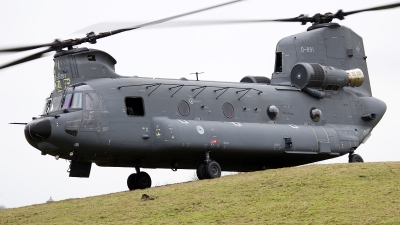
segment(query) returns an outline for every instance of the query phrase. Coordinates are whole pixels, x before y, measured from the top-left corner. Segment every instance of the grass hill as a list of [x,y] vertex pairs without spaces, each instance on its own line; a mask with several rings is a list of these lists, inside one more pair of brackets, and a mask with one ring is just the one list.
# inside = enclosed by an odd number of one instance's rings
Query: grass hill
[[[368,163],[346,164],[313,165],[240,174],[222,177],[218,179],[197,181],[151,188],[143,190],[129,191],[79,199],[71,199],[55,202],[12,209],[0,210],[0,224],[207,224],[211,223],[218,224],[400,224],[400,161],[389,163]],[[148,195],[155,200],[141,200],[143,194]]]

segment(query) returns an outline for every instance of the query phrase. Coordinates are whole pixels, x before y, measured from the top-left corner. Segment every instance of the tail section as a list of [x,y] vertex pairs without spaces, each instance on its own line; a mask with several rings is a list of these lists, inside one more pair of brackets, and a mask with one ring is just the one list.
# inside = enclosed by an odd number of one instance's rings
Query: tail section
[[328,25],[330,26],[320,28],[283,38],[279,42],[276,49],[275,71],[272,76],[271,84],[280,85],[291,85],[291,72],[294,66],[298,63],[315,63],[329,67],[332,67],[346,71],[358,68],[364,73],[364,81],[362,85],[358,87],[350,87],[367,96],[372,96],[365,52],[362,38],[349,28],[341,26],[337,24]]

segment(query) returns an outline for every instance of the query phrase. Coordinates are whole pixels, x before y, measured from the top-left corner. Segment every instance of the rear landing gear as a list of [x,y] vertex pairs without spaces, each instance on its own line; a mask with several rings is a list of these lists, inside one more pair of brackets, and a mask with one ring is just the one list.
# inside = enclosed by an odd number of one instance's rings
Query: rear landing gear
[[350,154],[349,157],[349,163],[362,163],[364,162],[362,157],[360,155],[356,154]]
[[207,178],[206,168],[206,164],[207,163],[203,162],[199,164],[196,171],[197,176],[199,180],[207,179],[208,177]]
[[219,164],[215,161],[210,159],[209,154],[209,152],[207,152],[206,155],[206,160],[198,165],[196,172],[197,176],[199,180],[207,179],[211,179],[218,178],[221,176],[221,168]]
[[129,176],[127,180],[127,185],[129,189],[130,190],[141,189],[150,188],[152,183],[150,176],[145,172],[140,172],[139,168],[138,170],[137,168],[137,173],[134,173]]
[[137,174],[136,181],[137,187],[140,189],[150,188],[151,186],[152,181],[151,180],[150,176],[145,172],[139,172],[141,173]]
[[137,189],[136,181],[137,175],[138,174],[134,173],[130,175],[127,180],[127,185],[129,189],[129,190],[133,190]]

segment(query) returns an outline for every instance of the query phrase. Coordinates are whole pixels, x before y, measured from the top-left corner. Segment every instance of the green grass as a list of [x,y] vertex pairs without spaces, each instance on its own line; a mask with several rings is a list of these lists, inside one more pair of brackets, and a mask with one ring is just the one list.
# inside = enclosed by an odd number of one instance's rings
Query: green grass
[[[211,180],[196,181],[152,188],[143,190],[129,191],[80,199],[72,199],[44,204],[12,209],[0,210],[0,224],[389,224],[400,224],[400,162],[393,163],[370,163],[315,165],[271,170],[233,175]],[[141,200],[142,194],[147,194],[155,200],[146,201]]]

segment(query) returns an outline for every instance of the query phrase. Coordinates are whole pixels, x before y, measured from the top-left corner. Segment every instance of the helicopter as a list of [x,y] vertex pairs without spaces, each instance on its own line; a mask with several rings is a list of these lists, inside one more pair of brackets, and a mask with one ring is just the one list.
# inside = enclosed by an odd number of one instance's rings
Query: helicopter
[[[118,76],[112,77],[110,75],[112,70],[106,71],[107,68],[112,68],[112,65],[108,64],[104,67],[103,73],[108,73],[105,79],[110,78],[112,80],[116,93],[118,89],[120,92],[136,93],[136,95],[130,94],[123,104],[120,113],[124,113],[127,118],[134,119],[146,117],[150,112],[152,107],[147,104],[147,98],[153,97],[155,99],[165,98],[165,93],[171,93],[172,96],[168,98],[178,98],[179,96],[187,95],[187,97],[179,101],[176,105],[179,105],[173,109],[174,111],[160,111],[157,117],[172,117],[170,119],[175,121],[164,121],[159,119],[158,124],[159,127],[140,126],[140,132],[144,131],[141,138],[146,140],[161,140],[160,138],[156,139],[159,133],[160,137],[169,132],[170,136],[167,144],[165,139],[162,140],[161,147],[172,143],[180,138],[181,140],[192,137],[189,132],[194,132],[195,135],[204,135],[199,137],[204,138],[207,135],[207,137],[215,137],[215,139],[207,140],[207,141],[198,140],[203,144],[207,143],[208,147],[202,146],[212,151],[202,151],[196,156],[195,165],[204,165],[202,161],[209,161],[209,158],[216,160],[212,162],[216,162],[222,165],[222,168],[230,170],[250,171],[264,168],[277,168],[283,166],[299,165],[300,164],[318,161],[324,159],[338,156],[341,154],[348,154],[351,148],[339,153],[338,155],[332,154],[332,149],[330,151],[326,140],[329,140],[330,136],[323,136],[323,131],[333,135],[333,139],[340,138],[339,135],[335,136],[336,130],[322,130],[324,126],[328,127],[330,123],[325,121],[323,122],[324,117],[327,119],[331,109],[325,109],[322,103],[323,101],[331,101],[334,96],[344,97],[340,95],[343,94],[343,90],[358,90],[361,89],[360,93],[356,93],[362,96],[358,98],[367,98],[370,91],[368,90],[368,79],[364,71],[365,81],[358,87],[343,88],[343,87],[337,87],[347,83],[336,84],[336,87],[329,87],[331,90],[326,90],[327,86],[319,87],[311,87],[309,90],[302,86],[303,85],[288,83],[289,80],[280,81],[279,82],[273,77],[270,84],[266,81],[266,83],[223,83],[223,84],[216,85],[214,81],[212,85],[210,82],[193,80],[165,80],[157,82],[157,80],[149,80],[144,78],[122,78]],[[226,135],[226,138],[224,136],[218,132],[214,136],[212,133],[217,129],[238,132],[238,136],[246,136],[245,134],[253,134],[253,138],[251,142],[256,142],[256,140],[261,140],[260,136],[256,136],[255,133],[261,134],[264,126],[274,127],[274,130],[277,130],[283,134],[287,130],[287,135],[277,135],[280,136],[279,141],[272,144],[274,145],[274,151],[281,151],[281,149],[287,150],[284,153],[289,157],[285,159],[290,161],[296,161],[298,157],[306,162],[293,162],[294,164],[274,165],[274,163],[267,163],[264,166],[263,163],[254,163],[258,165],[252,165],[258,168],[252,168],[244,166],[241,168],[234,168],[235,165],[229,165],[229,163],[224,166],[223,159],[219,160],[218,149],[231,146],[235,147],[233,143],[235,142],[229,139],[230,136],[236,137],[231,134]],[[107,106],[108,103],[105,103],[105,98],[100,91],[102,86],[95,82],[101,82],[93,80],[93,82],[89,80],[78,82],[71,77],[72,82],[61,83],[64,79],[68,79],[69,77],[63,77],[63,61],[60,57],[69,57],[68,50],[55,57],[55,70],[57,75],[56,77],[56,88],[48,102],[51,100],[51,104],[55,98],[60,97],[60,102],[64,102],[69,93],[72,98],[75,95],[75,92],[90,95],[90,93],[98,93],[100,98],[102,107]],[[295,108],[296,111],[300,107],[295,104],[273,103],[271,105],[274,106],[267,111],[267,105],[264,106],[253,106],[257,105],[255,100],[250,100],[251,98],[265,96],[267,98],[264,100],[266,102],[273,102],[273,100],[264,95],[274,95],[267,92],[272,86],[274,90],[279,91],[279,95],[302,96],[311,102],[319,102],[316,106],[310,106],[303,115],[307,115],[301,122],[296,122],[301,120],[290,115],[296,115],[290,108]],[[85,167],[84,163],[79,162],[70,157],[83,157],[83,155],[79,156],[80,154],[84,154],[81,151],[82,148],[85,149],[84,142],[74,142],[68,151],[62,154],[56,154],[50,152],[55,150],[48,146],[44,147],[46,150],[43,152],[50,155],[53,155],[72,160],[71,172],[74,173],[76,171],[74,165],[78,167]],[[322,142],[316,142],[317,144],[314,147],[305,147],[312,150],[311,151],[301,151],[302,147],[298,147],[298,140],[295,140],[294,134],[291,134],[292,131],[301,131],[299,133],[308,133],[306,131],[315,132],[314,136],[320,135],[322,138],[317,140]],[[32,122],[33,124],[40,124],[40,121],[61,121],[63,118],[72,115],[80,110],[75,111],[76,108],[64,108],[60,112],[51,110],[42,114],[42,118],[37,118]],[[95,50],[70,49],[71,54],[87,54],[82,52],[89,52],[90,54],[86,55],[86,58],[89,62],[101,62],[103,59],[112,63],[112,58],[107,58],[107,55]],[[384,114],[383,106],[377,109],[379,112],[372,112],[361,114],[358,118],[360,121],[365,121],[365,123],[376,124]],[[94,129],[95,131],[91,130],[90,126],[82,126],[82,130],[79,130],[81,127],[79,126],[78,130],[74,130],[76,127],[72,126],[72,130],[68,130],[68,133],[65,130],[62,131],[68,135],[72,136],[70,138],[78,138],[83,132],[88,132],[87,134],[94,134],[89,132],[100,132],[95,129],[100,128],[95,126]],[[215,100],[224,99],[228,94],[229,96],[235,96],[235,103],[230,103],[227,101],[231,106],[227,105],[223,106],[223,104],[217,108],[211,108],[214,103],[207,103],[206,99],[213,99],[210,96],[215,97]],[[175,160],[169,160],[160,168],[170,167],[177,170],[178,168],[192,168],[187,165],[192,163],[185,164],[186,162],[178,157]],[[137,162],[132,162],[132,164],[126,166],[130,167],[145,167],[148,166],[153,167],[151,159],[142,160],[142,158],[133,157]],[[280,63],[286,67],[285,60],[278,60],[285,55],[279,56],[277,51],[276,70],[274,75],[278,77],[285,71],[288,72],[287,68],[280,69]],[[371,131],[361,127],[343,131],[343,137],[347,137],[347,132],[360,133],[360,135],[368,134]],[[332,68],[326,68],[328,70],[331,69],[341,74],[343,74],[344,69],[337,65],[324,65],[324,63],[320,63],[321,68],[325,68],[322,66],[327,66]],[[187,148],[201,149],[194,140],[189,142],[182,142],[183,147],[189,145]],[[138,102],[142,101],[142,106],[134,109],[138,109],[139,111],[137,114],[129,112],[129,106],[141,105]],[[41,128],[38,131],[31,131],[36,134],[33,135],[46,139],[47,133],[41,133],[44,129]],[[219,111],[220,114],[217,120],[204,119],[208,116],[208,114],[213,115]],[[316,110],[315,113],[319,115],[321,121],[313,121],[310,116],[314,112],[311,111]],[[101,132],[114,133],[106,129],[112,129],[112,126],[103,126]],[[128,79],[132,79],[139,82],[141,85],[135,86],[133,84],[126,84],[129,83]],[[88,125],[97,116],[88,114],[87,117]],[[305,48],[304,51],[307,51],[307,53],[318,52],[317,49],[302,47]],[[110,115],[114,112],[111,112],[112,109],[107,108],[107,110],[99,110],[102,114],[110,113]],[[257,81],[258,79],[264,79],[259,77],[247,77],[251,82]],[[124,166],[123,162],[116,162],[114,158],[111,163],[115,163],[116,166]],[[308,64],[300,64],[297,66],[304,68],[314,67]],[[350,142],[354,141],[359,142],[364,139],[355,140],[343,140],[349,145],[346,148],[350,147],[350,143],[347,143],[346,141]],[[213,175],[218,175],[221,169],[216,165],[211,168],[217,169],[217,173]],[[257,122],[256,117],[265,117],[261,122]],[[245,113],[251,114],[248,112],[255,113],[249,116],[249,118],[244,117]],[[119,137],[113,137],[106,140],[110,142]],[[28,124],[30,130],[34,130],[35,126]],[[99,161],[99,165],[114,166],[107,163],[103,164]],[[273,118],[274,113],[278,115],[275,120],[270,117],[272,115]],[[212,122],[218,128],[212,127],[208,122]],[[353,54],[357,54],[357,45],[353,51]],[[238,152],[238,158],[246,158]],[[161,103],[174,105],[167,101],[163,101]],[[82,169],[77,172],[87,172],[87,169]],[[143,91],[143,94],[147,94],[146,98],[143,95],[142,100],[140,98]],[[148,178],[141,180],[150,183]],[[355,144],[351,147],[358,147],[359,143]],[[188,137],[179,136],[180,135],[188,134]],[[257,151],[257,146],[255,148],[251,147],[252,150]],[[339,115],[334,114],[331,115],[332,118]],[[247,127],[247,125],[255,125],[255,127]],[[341,125],[345,124],[346,127],[349,121],[347,121]],[[181,158],[185,158],[185,153],[182,154]],[[321,96],[324,93],[331,96]],[[251,151],[244,153],[246,155],[251,153]],[[319,31],[318,29],[325,29],[325,28],[319,28],[314,30]],[[73,88],[68,92],[68,87]],[[75,91],[81,88],[85,90]],[[225,92],[221,96],[217,96],[223,92]],[[120,133],[127,134],[128,133],[123,131]],[[306,140],[306,138],[300,138],[300,140]],[[107,151],[98,154],[106,154]],[[114,123],[125,123],[124,121]],[[89,60],[89,56],[92,57],[91,61]],[[340,79],[346,79],[344,77],[340,77]],[[86,104],[86,100],[81,103]],[[246,105],[245,100],[249,100]],[[317,88],[325,89],[322,91]],[[296,160],[292,160],[291,157],[295,158]],[[50,124],[53,130],[53,124]],[[320,145],[322,149],[317,148]],[[167,157],[165,154],[162,158]],[[58,57],[60,61],[56,61]],[[49,103],[50,109],[52,105]],[[227,111],[228,116],[224,112]],[[187,128],[187,127],[194,126],[195,127]],[[187,133],[185,129],[189,129]],[[28,133],[32,137],[32,133]],[[38,140],[30,140],[34,142]],[[361,68],[361,71],[366,69]],[[352,106],[346,109],[349,110]],[[312,107],[317,107],[311,110]],[[65,125],[62,125],[64,130]],[[222,135],[223,137],[221,140],[220,137]],[[105,161],[108,161],[107,156]],[[206,113],[203,115],[199,113]],[[226,125],[231,127],[224,127]],[[171,132],[178,132],[178,133],[171,133]],[[143,135],[147,134],[149,137]],[[226,139],[231,141],[224,141]],[[103,143],[107,145],[108,142]],[[351,54],[351,52],[345,54]],[[292,67],[296,64],[292,64]],[[141,79],[145,81],[139,81]],[[383,103],[379,103],[381,106]],[[157,129],[161,129],[157,132]],[[98,156],[100,159],[102,156]],[[206,174],[208,177],[210,174]],[[338,29],[342,28],[336,27]],[[183,113],[180,111],[182,109]],[[65,124],[67,120],[64,121]],[[57,81],[60,81],[60,84]],[[260,125],[260,128],[257,125]]]

